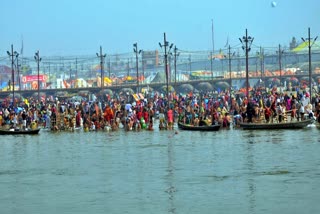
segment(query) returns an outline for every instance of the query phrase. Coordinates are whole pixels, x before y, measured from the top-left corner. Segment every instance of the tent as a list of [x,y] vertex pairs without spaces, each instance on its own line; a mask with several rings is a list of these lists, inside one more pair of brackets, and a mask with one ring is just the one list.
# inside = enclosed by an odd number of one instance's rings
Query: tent
[[[295,48],[290,51],[297,53],[301,53],[308,52],[309,50],[309,41],[305,41],[300,44]],[[311,43],[312,45],[312,49],[313,51],[317,50],[315,51],[320,51],[320,41],[316,41]]]
[[220,81],[215,84],[216,88],[223,90],[230,88],[230,84],[227,82],[224,81]]
[[194,87],[190,84],[183,84],[179,86],[177,90],[179,91],[177,92],[184,93],[189,93],[189,92],[194,90]]
[[130,94],[134,94],[134,93],[133,89],[129,88],[123,88],[122,87],[121,92]]
[[213,89],[212,83],[211,85],[209,82],[203,82],[199,83],[196,87],[199,91],[212,91]]

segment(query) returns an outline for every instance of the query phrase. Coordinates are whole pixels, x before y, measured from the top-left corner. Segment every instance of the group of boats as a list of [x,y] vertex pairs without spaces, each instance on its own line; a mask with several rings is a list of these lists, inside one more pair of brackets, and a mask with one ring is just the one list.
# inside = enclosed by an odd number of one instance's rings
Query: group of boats
[[[306,119],[306,120],[290,122],[276,123],[249,123],[243,122],[238,125],[239,128],[246,130],[261,130],[282,129],[301,129],[306,127],[314,122],[314,120],[310,119]],[[183,130],[196,131],[218,131],[222,127],[221,124],[207,125],[206,126],[204,122],[202,125],[196,126],[185,124],[178,122],[178,127]]]
[[[275,123],[249,123],[243,122],[238,125],[239,128],[246,130],[259,130],[282,129],[301,129],[306,127],[314,122],[314,120],[310,119],[305,119],[307,120],[289,122]],[[197,126],[189,124],[185,124],[181,122],[178,122],[178,128],[182,130],[193,131],[219,131],[222,126],[221,124],[209,124],[206,122],[199,123]],[[1,128],[3,129],[0,129],[0,135],[34,135],[39,134],[40,130],[40,128],[32,129],[16,129],[18,128],[5,129]]]

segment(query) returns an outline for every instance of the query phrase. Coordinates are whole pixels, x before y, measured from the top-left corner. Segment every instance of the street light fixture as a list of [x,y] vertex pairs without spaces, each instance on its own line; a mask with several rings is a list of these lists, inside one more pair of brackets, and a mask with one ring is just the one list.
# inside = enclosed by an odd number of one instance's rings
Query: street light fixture
[[261,77],[261,82],[265,82],[263,80],[264,66],[264,51],[262,47],[260,45],[260,50],[261,51],[257,52],[257,55],[260,59],[260,63]]
[[13,108],[15,105],[15,89],[14,85],[15,83],[14,78],[15,80],[14,75],[14,65],[15,57],[16,59],[19,55],[20,54],[15,51],[13,51],[13,45],[11,45],[11,52],[7,51],[8,56],[11,57],[11,62],[12,78],[11,80],[12,84],[13,100]]
[[178,51],[177,53],[178,49],[175,45],[174,50],[174,64],[175,78],[175,86],[176,88],[176,83],[177,79],[176,74],[177,76],[177,58],[180,54]]
[[282,82],[282,73],[281,75],[282,69],[282,55],[284,54],[284,50],[280,48],[282,47],[281,46],[279,43],[278,52],[277,50],[278,56],[279,65],[280,75],[280,88],[281,90]]
[[37,85],[38,93],[38,103],[40,103],[40,76],[39,71],[40,73],[40,68],[39,64],[40,66],[40,60],[41,62],[42,58],[40,58],[39,51],[39,49],[35,54],[34,59],[36,60],[37,64],[38,80],[38,87]]
[[17,62],[16,66],[18,74],[18,84],[20,92],[21,90],[21,83],[20,72],[20,68],[21,64],[19,64],[19,57],[18,59],[19,53],[16,58]]
[[250,36],[248,36],[248,33],[246,28],[245,36],[242,37],[242,40],[240,37],[239,39],[243,46],[242,47],[243,50],[245,50],[246,58],[246,95],[248,99],[249,97],[249,85],[248,68],[248,53],[249,53],[251,49],[251,45],[253,42],[254,38]]
[[138,45],[139,44],[135,43],[133,45],[133,50],[136,55],[136,67],[137,83],[137,93],[139,93],[139,75],[138,60],[138,53],[139,55],[142,51],[143,50],[138,50]]
[[[173,46],[172,42],[169,47],[169,43],[166,39],[166,33],[164,33],[164,42],[162,45],[159,41],[159,45],[161,48],[164,47],[164,53],[165,51],[164,55],[165,65],[166,83],[167,95],[168,102],[168,106],[170,109],[169,100],[170,102],[169,97],[169,78],[168,61],[168,54],[170,54],[171,49]],[[167,49],[168,47],[168,51]]]
[[231,72],[232,74],[231,67],[231,61],[234,56],[235,56],[235,52],[231,53],[231,48],[229,44],[228,49],[228,57],[229,67],[230,83],[230,93],[229,91],[230,95],[230,109],[231,107],[231,103],[232,105],[231,100],[232,84],[232,77]]
[[103,89],[104,85],[104,60],[106,56],[106,54],[102,54],[102,46],[100,46],[100,55],[97,53],[96,52],[97,57],[100,57],[100,63],[101,79],[101,89]]
[[[309,85],[310,101],[311,105],[312,103],[312,82],[311,77],[312,79],[311,75],[312,73],[311,56],[311,48],[317,39],[318,37],[317,35],[314,39],[310,38],[310,26],[308,29],[308,38],[304,39],[305,38],[301,38],[303,41],[304,42],[308,41],[309,58]],[[312,45],[311,43],[312,41]]]

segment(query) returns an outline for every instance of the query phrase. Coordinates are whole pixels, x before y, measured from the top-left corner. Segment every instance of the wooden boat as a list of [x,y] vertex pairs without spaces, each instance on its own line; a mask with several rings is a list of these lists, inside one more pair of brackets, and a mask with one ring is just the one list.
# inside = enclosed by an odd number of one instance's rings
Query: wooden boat
[[0,129],[0,135],[34,135],[39,133],[40,129],[41,128],[36,128],[38,129],[26,129],[28,130],[20,129]]
[[204,125],[196,126],[188,124],[185,124],[181,122],[178,122],[178,128],[183,129],[181,130],[197,131],[217,131],[219,130],[221,126],[220,124],[214,125]]
[[314,121],[311,119],[307,119],[307,120],[291,122],[275,123],[240,123],[240,128],[248,130],[255,130],[259,129],[263,130],[276,129],[301,129],[306,127]]

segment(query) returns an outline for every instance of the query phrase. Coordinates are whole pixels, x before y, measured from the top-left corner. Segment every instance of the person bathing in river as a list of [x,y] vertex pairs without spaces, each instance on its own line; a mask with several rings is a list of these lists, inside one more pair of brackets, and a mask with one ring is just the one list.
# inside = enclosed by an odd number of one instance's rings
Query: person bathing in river
[[194,109],[192,111],[192,123],[190,124],[193,124],[195,126],[199,126],[200,119],[199,121],[199,119],[198,108]]
[[174,118],[174,114],[172,106],[168,111],[167,113],[168,123],[168,129],[171,130],[173,129]]
[[211,124],[214,125],[218,122],[218,114],[217,110],[213,105],[211,108]]
[[228,112],[226,112],[223,118],[223,123],[222,121],[223,127],[230,127],[230,116]]
[[160,108],[159,113],[159,128],[160,130],[165,129],[167,128],[167,124],[165,120],[164,110],[161,106]]
[[279,102],[277,104],[277,108],[278,122],[281,123],[282,122],[284,117],[283,113],[284,109],[283,108],[283,104]]
[[255,112],[254,111],[254,105],[252,101],[250,100],[248,103],[247,107],[247,111],[246,111],[248,119],[249,120],[246,122],[251,123],[254,121],[252,120]]
[[270,108],[271,107],[265,106],[264,111],[264,116],[267,124],[268,123],[270,122],[270,118],[272,114],[272,112]]
[[240,112],[242,120],[242,122],[246,122],[245,121],[247,117],[247,112],[246,114],[247,109],[247,105],[246,102],[243,102],[240,107]]

